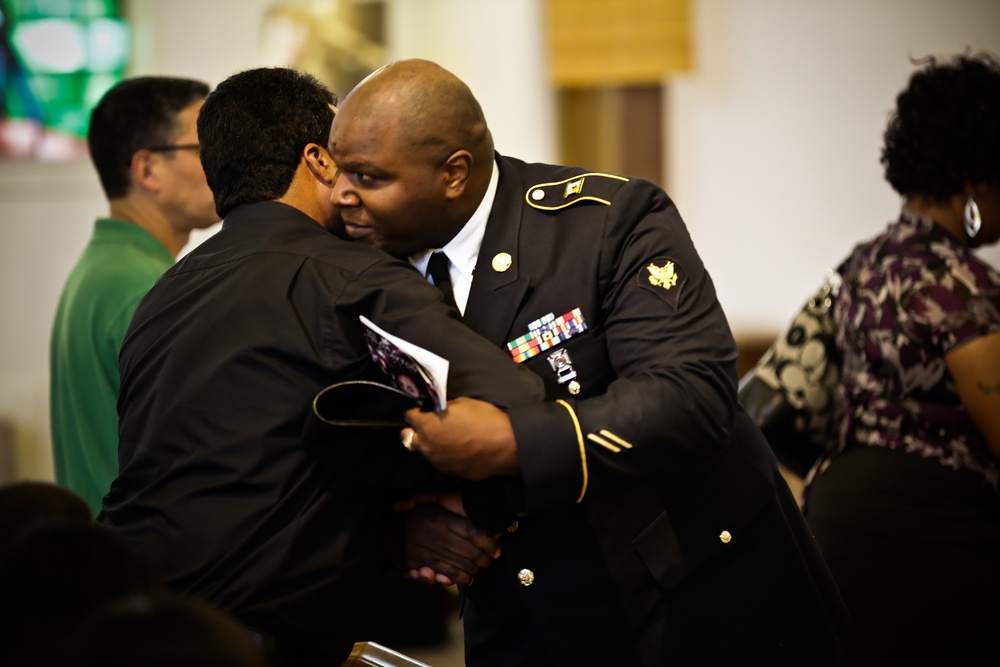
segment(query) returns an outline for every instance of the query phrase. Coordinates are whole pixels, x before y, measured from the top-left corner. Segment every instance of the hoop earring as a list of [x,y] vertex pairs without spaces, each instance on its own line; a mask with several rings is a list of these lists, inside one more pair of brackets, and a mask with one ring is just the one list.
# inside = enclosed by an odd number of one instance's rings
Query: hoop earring
[[964,208],[964,224],[966,233],[970,239],[974,239],[980,231],[982,222],[979,209],[972,195],[970,193]]

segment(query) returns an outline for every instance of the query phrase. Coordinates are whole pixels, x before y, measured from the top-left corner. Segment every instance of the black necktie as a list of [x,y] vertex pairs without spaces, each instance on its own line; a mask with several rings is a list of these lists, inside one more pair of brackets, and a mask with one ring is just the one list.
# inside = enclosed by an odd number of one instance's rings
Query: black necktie
[[453,307],[457,307],[454,297],[453,287],[451,282],[449,268],[449,260],[443,252],[435,252],[431,255],[428,265],[428,273],[433,280],[434,284],[440,289],[444,296],[445,303]]

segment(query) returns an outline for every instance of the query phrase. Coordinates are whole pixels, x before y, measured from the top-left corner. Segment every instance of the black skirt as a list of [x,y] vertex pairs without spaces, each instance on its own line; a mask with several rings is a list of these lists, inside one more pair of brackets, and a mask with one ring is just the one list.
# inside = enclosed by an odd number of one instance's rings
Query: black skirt
[[858,665],[923,665],[972,664],[983,656],[997,657],[1000,644],[1000,497],[978,473],[948,469],[936,460],[879,447],[858,446],[844,451],[808,489],[804,512],[853,619],[852,653]]

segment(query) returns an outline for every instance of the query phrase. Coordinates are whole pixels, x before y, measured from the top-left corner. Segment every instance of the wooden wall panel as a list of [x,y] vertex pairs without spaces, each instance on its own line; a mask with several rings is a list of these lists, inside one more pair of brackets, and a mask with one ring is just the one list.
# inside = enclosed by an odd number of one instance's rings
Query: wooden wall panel
[[663,161],[663,134],[662,129],[664,90],[661,86],[643,86],[584,88],[562,88],[558,92],[560,162],[606,172],[646,178],[663,185],[666,177]]
[[666,74],[691,70],[690,0],[546,0],[546,23],[551,71],[555,86],[564,87],[659,84]]

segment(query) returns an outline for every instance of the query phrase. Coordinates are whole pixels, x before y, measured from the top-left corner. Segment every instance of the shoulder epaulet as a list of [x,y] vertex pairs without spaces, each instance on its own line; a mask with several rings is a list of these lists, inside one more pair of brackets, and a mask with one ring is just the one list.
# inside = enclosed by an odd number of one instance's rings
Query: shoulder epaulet
[[558,210],[580,202],[591,201],[607,205],[611,205],[611,194],[624,182],[628,182],[629,178],[603,173],[582,173],[562,181],[537,184],[528,189],[525,196],[526,202],[534,208],[549,211]]

